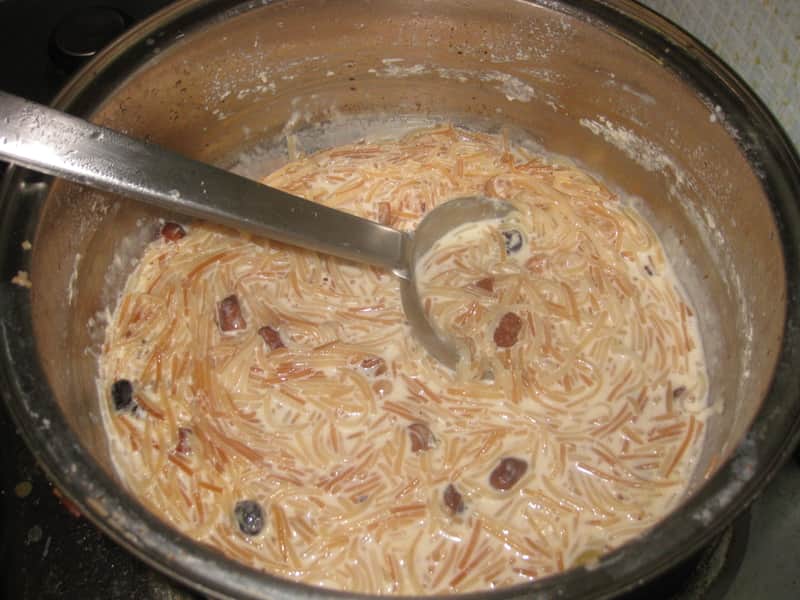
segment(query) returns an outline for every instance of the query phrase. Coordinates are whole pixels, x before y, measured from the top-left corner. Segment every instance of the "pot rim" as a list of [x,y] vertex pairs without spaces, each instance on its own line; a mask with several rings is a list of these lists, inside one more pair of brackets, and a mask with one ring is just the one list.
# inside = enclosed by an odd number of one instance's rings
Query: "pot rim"
[[[741,149],[759,176],[779,231],[787,289],[784,332],[772,382],[748,433],[718,471],[677,509],[646,534],[601,557],[595,566],[576,568],[535,582],[492,591],[461,594],[459,598],[516,598],[536,594],[588,598],[604,598],[624,592],[666,571],[718,535],[758,494],[790,454],[800,435],[800,230],[800,158],[782,128],[746,84],[704,46],[687,33],[633,0],[602,0],[590,4],[581,0],[538,0],[540,5],[597,23],[640,48],[721,109],[730,124],[748,144]],[[8,283],[17,270],[30,268],[30,256],[19,251],[21,241],[32,238],[42,196],[23,202],[10,200],[41,188],[28,184],[51,179],[10,166],[0,189],[0,238],[7,242],[0,250],[0,355],[0,385],[7,407],[29,447],[52,481],[80,507],[82,513],[114,540],[153,567],[207,596],[247,598],[345,598],[354,594],[314,587],[282,579],[244,566],[168,527],[128,495],[92,458],[73,433],[55,402],[38,360],[31,319],[31,291]],[[262,5],[238,0],[180,0],[133,27],[90,62],[65,87],[52,103],[56,108],[85,116],[134,68],[153,55],[147,38],[173,33],[206,20],[237,15]]]

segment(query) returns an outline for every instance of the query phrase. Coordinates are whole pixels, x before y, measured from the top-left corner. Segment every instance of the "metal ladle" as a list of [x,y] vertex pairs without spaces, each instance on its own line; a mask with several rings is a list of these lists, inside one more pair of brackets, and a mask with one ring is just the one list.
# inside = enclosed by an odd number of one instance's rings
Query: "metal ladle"
[[318,204],[215,167],[182,156],[155,145],[138,141],[120,133],[0,91],[0,158],[19,165],[95,188],[137,199],[157,207],[246,231],[278,241],[354,261],[384,267],[401,279],[401,294],[404,311],[414,334],[430,354],[449,367],[455,368],[459,355],[452,342],[440,336],[425,316],[415,281],[415,264],[445,233],[465,223],[503,217],[513,210],[511,204],[479,196],[457,198],[441,204],[425,215],[413,234],[399,231],[384,225]]

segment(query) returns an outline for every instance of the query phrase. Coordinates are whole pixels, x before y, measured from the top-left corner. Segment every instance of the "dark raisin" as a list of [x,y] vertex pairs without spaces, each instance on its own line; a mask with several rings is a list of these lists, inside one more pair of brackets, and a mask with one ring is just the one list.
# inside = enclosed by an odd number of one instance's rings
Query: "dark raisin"
[[465,505],[461,494],[458,492],[453,484],[449,484],[444,492],[443,499],[445,504],[452,514],[460,513],[464,511]]
[[184,427],[180,427],[178,430],[178,440],[175,451],[179,454],[186,455],[191,454],[191,447],[190,436],[192,433],[192,429]]
[[285,347],[278,331],[269,326],[261,327],[258,332],[263,339],[270,350],[274,350]]
[[367,357],[360,364],[361,368],[370,373],[377,376],[381,375],[387,372],[387,366],[385,360],[380,357]]
[[646,265],[645,264],[644,269],[649,276],[653,276],[654,274],[654,273],[650,266]]
[[673,390],[673,398],[677,398],[681,397],[686,391],[688,389],[684,386],[679,386]]
[[183,238],[186,234],[184,228],[179,224],[172,222],[167,222],[162,227],[161,234],[164,239],[170,242],[174,242]]
[[493,336],[495,343],[498,347],[511,347],[518,341],[518,337],[522,326],[522,319],[516,313],[508,312],[500,319]]
[[235,294],[227,297],[220,302],[218,306],[218,313],[219,327],[223,332],[239,330],[246,328],[246,322],[241,312],[238,298]]
[[117,411],[121,411],[130,408],[133,403],[133,385],[128,379],[121,379],[114,382],[111,387],[111,394],[114,407]]
[[520,250],[523,244],[524,240],[522,233],[515,229],[504,231],[502,233],[505,239],[506,252],[509,254],[514,253]]
[[502,460],[489,476],[490,483],[495,489],[502,490],[507,490],[514,486],[527,471],[527,461],[512,457],[507,457]]
[[411,450],[415,453],[431,449],[434,445],[436,440],[428,426],[422,423],[415,423],[408,426],[408,430],[411,443]]
[[487,277],[475,282],[475,286],[484,290],[491,293],[494,289],[494,279],[491,277]]
[[239,527],[242,532],[247,535],[257,535],[262,531],[264,523],[263,512],[260,504],[252,500],[243,500],[236,503],[234,513]]

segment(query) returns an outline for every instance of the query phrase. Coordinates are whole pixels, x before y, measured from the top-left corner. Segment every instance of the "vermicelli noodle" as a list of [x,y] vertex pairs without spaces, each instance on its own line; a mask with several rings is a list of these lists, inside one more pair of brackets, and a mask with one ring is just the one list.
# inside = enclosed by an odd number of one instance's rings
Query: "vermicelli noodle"
[[384,594],[426,594],[488,589],[537,579],[589,561],[650,528],[682,499],[702,445],[706,418],[707,376],[695,316],[652,229],[636,211],[583,171],[510,145],[505,138],[443,126],[411,132],[398,140],[356,143],[297,158],[265,179],[269,185],[402,229],[412,230],[424,213],[450,198],[480,194],[507,200],[518,210],[502,220],[470,224],[441,240],[424,258],[416,275],[430,320],[457,343],[464,356],[455,373],[440,365],[413,339],[401,308],[398,282],[390,273],[206,224],[166,224],[159,239],[150,244],[129,279],[106,333],[98,381],[112,458],[122,481],[147,507],[180,531],[247,565],[302,582],[356,592]]

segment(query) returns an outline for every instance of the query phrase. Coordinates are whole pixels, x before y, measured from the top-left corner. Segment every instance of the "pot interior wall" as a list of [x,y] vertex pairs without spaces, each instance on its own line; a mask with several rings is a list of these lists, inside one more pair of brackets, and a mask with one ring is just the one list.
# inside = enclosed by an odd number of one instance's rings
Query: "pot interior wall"
[[[700,315],[701,331],[709,362],[711,397],[720,410],[712,420],[698,481],[716,455],[724,455],[743,436],[770,382],[784,322],[783,259],[773,218],[759,181],[720,113],[648,54],[633,47],[612,30],[588,22],[580,15],[520,2],[297,2],[260,6],[239,14],[178,29],[168,27],[144,45],[150,54],[88,114],[95,121],[166,146],[193,157],[258,174],[286,160],[286,135],[295,133],[306,150],[403,125],[444,121],[495,132],[506,126],[512,136],[571,159],[600,175],[607,184],[632,196],[651,221]],[[34,314],[38,348],[53,392],[84,444],[111,470],[101,426],[95,382],[97,352],[102,341],[102,314],[112,308],[133,259],[155,232],[156,213],[133,202],[57,181],[49,193],[36,236],[32,269]]]

